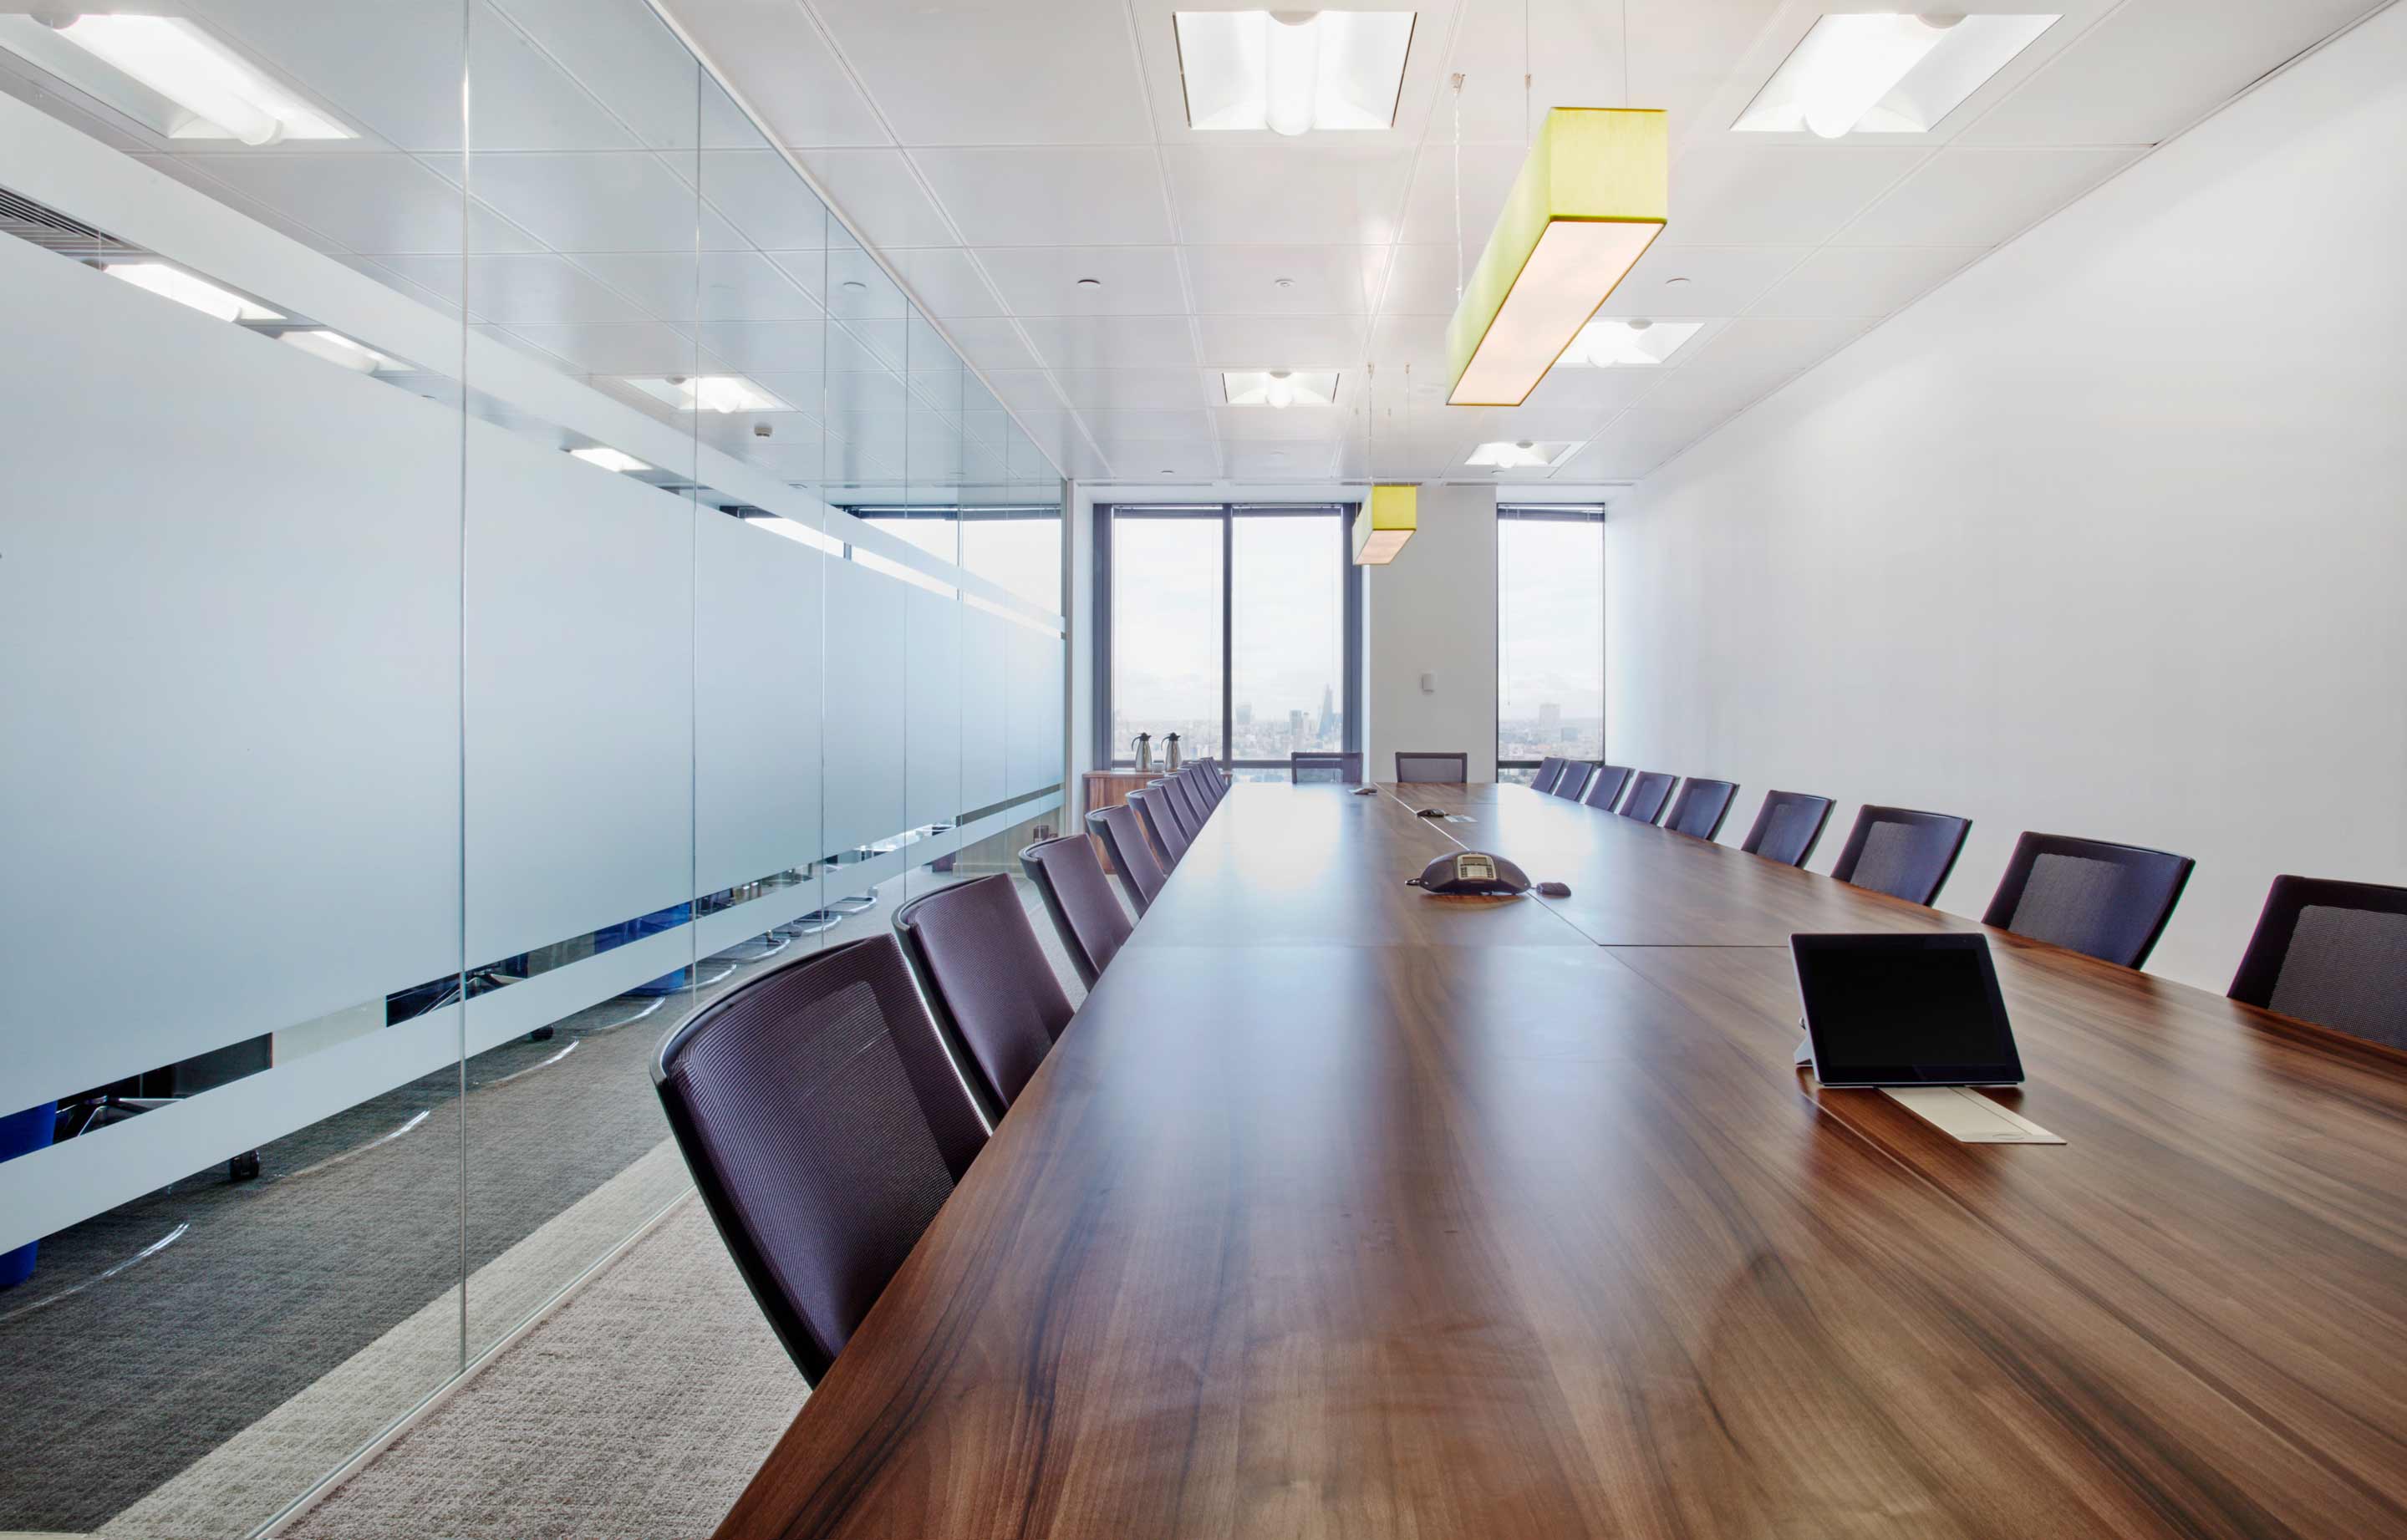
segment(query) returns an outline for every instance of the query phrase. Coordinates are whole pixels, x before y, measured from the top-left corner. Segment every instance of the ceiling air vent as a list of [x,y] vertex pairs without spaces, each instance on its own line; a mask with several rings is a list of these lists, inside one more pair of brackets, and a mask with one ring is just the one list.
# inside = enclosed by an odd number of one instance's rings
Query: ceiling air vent
[[8,189],[0,186],[0,232],[60,253],[79,256],[122,253],[132,249],[108,235]]

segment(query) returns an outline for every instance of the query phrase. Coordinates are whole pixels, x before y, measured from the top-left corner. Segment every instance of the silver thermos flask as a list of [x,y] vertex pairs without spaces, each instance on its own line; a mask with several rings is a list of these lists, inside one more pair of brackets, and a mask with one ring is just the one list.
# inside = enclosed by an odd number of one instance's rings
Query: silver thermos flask
[[1165,736],[1165,773],[1175,773],[1181,766],[1180,735],[1173,731]]
[[1138,773],[1149,772],[1153,769],[1151,744],[1151,734],[1142,731],[1134,739],[1134,768]]

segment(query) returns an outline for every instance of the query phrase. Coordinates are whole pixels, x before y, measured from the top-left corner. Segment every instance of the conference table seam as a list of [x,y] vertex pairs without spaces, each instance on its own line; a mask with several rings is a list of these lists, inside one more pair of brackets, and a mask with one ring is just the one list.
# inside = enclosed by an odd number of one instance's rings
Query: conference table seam
[[[1530,896],[1543,909],[1583,938],[1599,947],[1607,945],[1602,939],[1580,926],[1541,896],[1532,892]],[[1434,831],[1460,849],[1467,851],[1473,848],[1444,827],[1444,820],[1424,820]],[[1417,817],[1419,811],[1394,791],[1393,786],[1382,786],[1380,791]]]

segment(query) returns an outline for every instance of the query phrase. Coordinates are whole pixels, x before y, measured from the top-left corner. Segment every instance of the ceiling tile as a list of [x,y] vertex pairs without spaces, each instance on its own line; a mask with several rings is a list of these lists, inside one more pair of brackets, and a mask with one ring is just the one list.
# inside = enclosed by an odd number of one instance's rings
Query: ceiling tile
[[[826,356],[826,326],[819,321],[705,322],[696,329],[704,347],[733,369],[742,372],[801,372],[823,367]],[[809,402],[789,400],[789,405],[807,409]]]
[[1901,307],[1983,254],[1987,247],[1830,247],[1815,253],[1760,300],[1749,315],[1774,317],[1883,317]]
[[971,246],[1162,245],[1172,238],[1155,151],[1145,146],[938,149],[913,151],[911,159]]
[[2241,92],[2272,67],[2355,20],[2368,8],[2364,0],[2129,0],[2051,60],[2037,75],[1964,132],[1957,142],[1969,145],[2140,145],[2158,143]]
[[939,317],[990,317],[1007,314],[1003,303],[966,249],[955,248],[887,249],[883,254],[927,313]]
[[[1460,150],[1460,242],[1470,262],[1476,262],[1528,152],[1522,145],[1464,144]],[[1409,198],[1399,240],[1454,247],[1457,235],[1457,157],[1452,145],[1433,141],[1422,149],[1411,178]]]
[[1567,481],[1634,479],[1646,474],[1719,423],[1721,414],[1690,410],[1662,410],[1641,406],[1626,411],[1609,424],[1585,448],[1555,470],[1554,479]]
[[1190,323],[1185,317],[1059,317],[1024,320],[1021,324],[1046,365],[1059,369],[1146,368],[1170,364],[1196,364]]
[[[1056,316],[1090,314],[1184,315],[1188,307],[1175,251],[1170,247],[1022,248],[982,249],[976,255],[1014,315]],[[1082,285],[1081,278],[1099,279],[1095,286]]]
[[1205,439],[1215,436],[1212,416],[1200,408],[1184,411],[1121,410],[1090,410],[1079,414],[1095,441],[1109,455],[1120,445]]
[[1377,247],[1308,246],[1189,246],[1184,250],[1197,313],[1206,315],[1359,315],[1367,313],[1387,268],[1389,249]]
[[947,321],[947,332],[971,364],[982,370],[1037,369],[1042,364],[1021,336],[1016,323],[1004,319],[960,318]]
[[1346,407],[1299,403],[1282,410],[1263,406],[1215,406],[1212,413],[1215,435],[1223,440],[1255,442],[1318,439],[1331,441],[1361,436],[1360,416]]
[[1663,239],[1689,245],[1819,245],[1930,153],[1926,149],[1846,143],[1755,145],[1732,141],[1745,136],[1730,135],[1700,143],[1672,166],[1670,217]]
[[1801,246],[1709,246],[1674,245],[1666,235],[1652,246],[1599,310],[1607,317],[1730,317],[1745,311],[1813,249]]
[[1387,245],[1394,242],[1401,201],[1412,157],[1411,150],[1391,146],[1360,147],[1323,144],[1324,136],[1274,147],[1172,147],[1162,150],[1182,242],[1197,245]]
[[1944,150],[1848,225],[1835,238],[1843,245],[1997,244],[2067,205],[2144,151],[2130,149],[1950,149]]
[[589,153],[476,154],[473,179],[477,198],[558,251],[690,251],[695,249],[698,226],[702,250],[737,249],[746,244],[718,214],[698,206],[694,190],[652,153]]
[[835,206],[876,248],[959,246],[960,236],[919,185],[899,150],[813,149],[796,151]]
[[1364,321],[1357,318],[1339,316],[1255,317],[1207,316],[1201,321],[1206,364],[1218,367],[1253,368],[1347,368],[1359,366],[1365,357]]
[[1320,480],[1332,475],[1337,448],[1333,443],[1240,443],[1222,446],[1226,475],[1235,478],[1290,481]]
[[1777,319],[1750,317],[1732,321],[1714,335],[1698,339],[1693,345],[1696,353],[1673,373],[1698,366],[1777,368],[1785,375],[1811,365],[1869,329],[1873,321],[1851,318]]
[[702,152],[693,175],[705,197],[751,244],[764,250],[807,250],[828,243],[832,222],[815,193],[779,152],[766,149],[734,150],[716,150]]
[[1118,0],[1047,0],[1042,6],[1001,0],[921,0],[904,6],[890,0],[811,0],[811,5],[903,143],[909,145],[1075,144],[1149,142],[1152,136],[1124,7]]
[[1132,479],[1154,479],[1165,472],[1175,478],[1208,480],[1220,475],[1220,460],[1217,445],[1209,442],[1155,442],[1125,444],[1106,455],[1115,475]]
[[[654,318],[673,321],[698,319],[716,321],[814,319],[820,309],[797,280],[764,255],[754,252],[722,251],[700,253],[590,253],[577,259],[579,266],[644,307]],[[472,272],[471,295],[478,291]]]
[[758,110],[776,143],[797,147],[873,146],[890,142],[870,104],[862,96],[805,7],[792,0],[713,0],[710,9],[710,52],[732,84]]
[[1174,369],[1126,368],[1103,370],[1057,372],[1053,377],[1073,405],[1082,408],[1124,409],[1176,409],[1208,405],[1220,399],[1217,378],[1192,368]]

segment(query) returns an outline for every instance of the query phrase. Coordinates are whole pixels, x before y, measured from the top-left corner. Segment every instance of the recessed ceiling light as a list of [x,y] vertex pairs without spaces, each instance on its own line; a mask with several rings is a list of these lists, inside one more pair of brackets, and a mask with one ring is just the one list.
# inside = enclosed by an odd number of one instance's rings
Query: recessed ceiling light
[[1665,278],[1663,282],[1665,286],[1685,286],[1689,284],[1691,280],[1684,276],[1676,276]]
[[680,409],[690,411],[709,410],[721,413],[790,410],[788,405],[741,376],[709,376],[693,378],[673,377],[630,377],[626,382],[634,388]]
[[1295,280],[1289,278],[1278,278],[1274,280],[1275,287],[1283,290],[1291,290],[1295,285]]
[[863,280],[856,279],[845,279],[840,282],[840,289],[849,292],[865,292],[867,285]]
[[1919,134],[1936,124],[2060,18],[2055,14],[1988,15],[1849,13],[1824,15],[1808,31],[1732,126],[1739,132],[1810,133],[1835,139],[1853,132]]
[[1174,21],[1190,128],[1204,131],[1267,129],[1289,136],[1314,131],[1364,131],[1392,128],[1415,22],[1413,11],[1175,11]]
[[1464,462],[1469,465],[1499,468],[1540,468],[1552,465],[1574,446],[1567,442],[1538,442],[1524,440],[1514,442],[1493,442],[1481,444]]
[[1076,283],[1078,287],[1098,288],[1103,286],[1101,279],[1090,277],[1077,278]]
[[626,473],[649,470],[654,468],[648,463],[610,447],[597,446],[568,450],[572,457],[617,473]]
[[1340,376],[1334,371],[1257,370],[1238,371],[1223,371],[1224,399],[1228,405],[1282,407],[1294,404],[1332,405]]
[[223,321],[281,321],[282,315],[166,264],[151,261],[105,264],[103,270],[108,275]]
[[258,147],[292,139],[355,139],[356,133],[308,105],[237,53],[189,21],[178,16],[68,13],[63,21],[7,16],[0,44],[172,139],[232,139]]
[[392,361],[384,355],[335,331],[323,328],[283,332],[279,340],[322,359],[360,373],[375,373],[378,368],[390,366]]
[[1664,363],[1702,329],[1703,322],[1602,320],[1588,321],[1563,354],[1559,364],[1594,367],[1659,365]]

